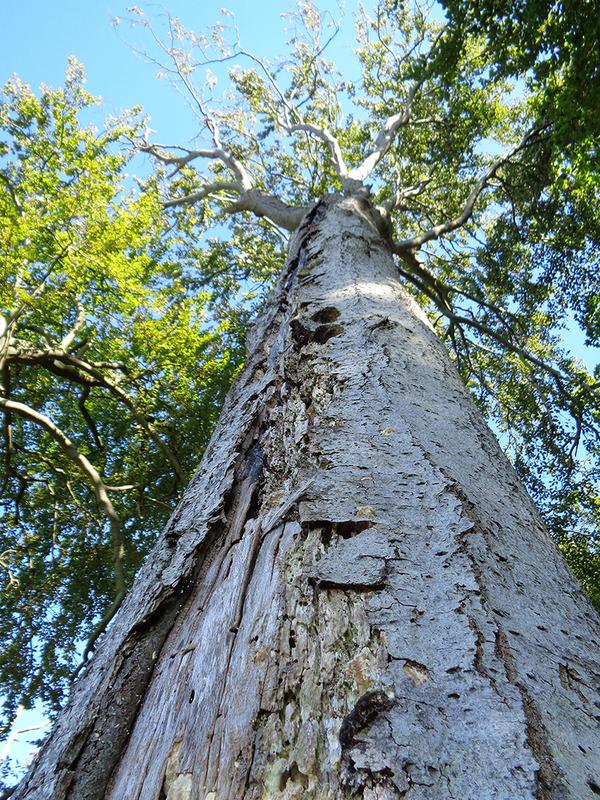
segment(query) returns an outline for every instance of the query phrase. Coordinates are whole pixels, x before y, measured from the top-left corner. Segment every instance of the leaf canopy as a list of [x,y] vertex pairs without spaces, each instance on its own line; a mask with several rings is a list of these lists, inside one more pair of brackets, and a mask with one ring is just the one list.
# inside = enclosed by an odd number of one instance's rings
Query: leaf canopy
[[[97,101],[85,91],[82,67],[72,59],[62,89],[42,87],[38,95],[15,78],[4,87],[0,105],[0,306],[2,326],[0,350],[3,456],[0,471],[1,500],[0,565],[2,570],[0,683],[7,720],[20,702],[28,704],[40,697],[50,709],[59,707],[84,641],[130,581],[201,456],[232,377],[240,366],[246,310],[233,308],[228,299],[239,293],[239,275],[226,269],[228,253],[186,242],[185,228],[171,232],[152,179],[141,193],[127,175],[136,140],[145,123],[137,111],[107,121],[102,131],[84,122]],[[204,286],[211,271],[221,277]]]

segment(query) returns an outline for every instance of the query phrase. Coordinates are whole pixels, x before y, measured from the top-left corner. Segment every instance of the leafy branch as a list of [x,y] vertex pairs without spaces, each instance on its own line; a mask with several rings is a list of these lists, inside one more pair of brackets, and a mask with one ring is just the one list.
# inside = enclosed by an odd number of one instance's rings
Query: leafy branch
[[77,448],[65,433],[53,423],[49,417],[20,402],[6,399],[0,396],[0,409],[5,413],[14,413],[42,428],[56,441],[67,456],[80,470],[87,479],[93,489],[100,508],[108,520],[113,548],[114,583],[114,597],[113,602],[93,631],[88,639],[84,653],[84,661],[93,646],[95,641],[108,624],[120,606],[125,594],[125,585],[123,569],[124,546],[121,523],[108,494],[107,488],[99,473],[86,457]]

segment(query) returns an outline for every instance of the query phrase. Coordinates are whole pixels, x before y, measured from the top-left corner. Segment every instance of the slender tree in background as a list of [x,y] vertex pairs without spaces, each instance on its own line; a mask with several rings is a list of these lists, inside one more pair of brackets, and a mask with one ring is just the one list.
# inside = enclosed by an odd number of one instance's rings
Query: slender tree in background
[[[397,798],[591,798],[600,793],[598,753],[598,618],[546,533],[531,502],[466,391],[439,338],[444,338],[463,378],[496,425],[556,532],[588,553],[582,574],[590,580],[591,531],[597,511],[593,469],[587,465],[596,450],[597,386],[582,364],[560,352],[557,333],[572,310],[594,341],[596,233],[583,211],[595,198],[591,121],[570,149],[541,93],[516,94],[487,59],[485,42],[470,30],[453,39],[418,10],[387,1],[359,20],[360,88],[342,81],[325,58],[328,33],[315,7],[304,3],[293,17],[290,59],[272,65],[243,49],[233,27],[217,26],[208,40],[169,20],[163,72],[188,90],[209,140],[189,149],[142,142],[157,162],[166,193],[163,206],[183,236],[202,232],[213,214],[232,226],[231,248],[271,240],[267,230],[291,234],[286,265],[250,337],[247,364],[232,389],[204,460],[75,689],[32,770],[13,796],[21,798]],[[214,64],[231,62],[235,104],[216,98]],[[579,289],[577,304],[566,271],[576,264]],[[206,69],[202,91],[192,79],[199,67]],[[551,211],[565,195],[572,198],[557,217]],[[351,118],[344,92],[359,108]],[[139,24],[150,26],[140,9],[133,9]]]
[[[230,289],[203,286],[204,276],[195,272],[198,262],[218,273],[222,259],[217,252],[208,257],[179,242],[177,234],[168,230],[157,193],[147,186],[143,196],[124,189],[133,140],[144,127],[139,113],[108,121],[105,131],[82,125],[79,120],[97,102],[84,90],[82,67],[72,60],[62,90],[43,89],[39,98],[16,79],[6,85],[0,108],[0,218],[2,334],[0,344],[3,456],[1,474],[3,524],[0,539],[2,574],[0,684],[7,723],[19,705],[40,698],[56,709],[76,664],[83,631],[95,638],[110,618],[203,450],[241,356],[242,315],[229,314],[225,298]],[[228,259],[228,286],[236,283],[235,259]]]

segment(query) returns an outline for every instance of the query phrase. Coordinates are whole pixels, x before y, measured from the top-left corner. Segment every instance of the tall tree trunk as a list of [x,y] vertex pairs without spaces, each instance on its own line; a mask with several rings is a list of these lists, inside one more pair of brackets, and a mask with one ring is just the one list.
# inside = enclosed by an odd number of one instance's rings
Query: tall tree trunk
[[327,197],[308,215],[295,237],[286,269],[265,315],[255,330],[247,368],[233,388],[205,459],[90,665],[79,680],[67,708],[15,798],[91,800],[223,800],[265,798],[481,800],[584,800],[600,795],[600,625],[590,605],[545,532],[534,507],[471,400],[426,319],[401,288],[375,212],[364,200]]

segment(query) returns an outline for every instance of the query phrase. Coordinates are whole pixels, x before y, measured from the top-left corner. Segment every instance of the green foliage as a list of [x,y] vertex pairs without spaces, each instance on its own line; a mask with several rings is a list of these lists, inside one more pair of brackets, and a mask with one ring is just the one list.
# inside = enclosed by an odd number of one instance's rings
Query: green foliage
[[[558,364],[564,377],[516,375],[507,385],[514,388],[501,403],[492,402],[494,419],[509,438],[514,458],[570,564],[597,605],[599,585],[597,563],[599,550],[598,473],[599,372],[596,366],[595,379],[581,362],[569,357],[560,346],[560,331],[577,327],[588,345],[599,346],[600,248],[600,124],[597,111],[600,104],[600,77],[597,54],[600,31],[598,8],[587,2],[552,3],[542,0],[464,2],[460,0],[442,0],[448,19],[437,67],[440,74],[449,75],[473,36],[479,37],[491,77],[515,77],[526,99],[529,117],[547,124],[546,141],[519,164],[506,169],[501,177],[499,213],[487,222],[485,243],[478,247],[476,259],[484,274],[486,295],[502,298],[522,330],[528,347],[536,348],[542,359]],[[535,391],[525,397],[515,395],[515,386],[529,387],[535,376]],[[502,377],[507,366],[499,353],[494,364]]]
[[554,135],[563,142],[583,143],[590,130],[598,131],[598,108],[600,104],[600,74],[598,70],[598,44],[600,40],[600,18],[597,5],[589,0],[571,0],[561,3],[544,0],[502,0],[441,0],[449,19],[447,57],[461,49],[473,34],[482,37],[485,44],[486,58],[496,73],[517,76],[528,83],[534,92],[538,113],[555,119]]
[[233,308],[230,297],[240,296],[242,279],[260,271],[243,266],[235,274],[230,270],[231,246],[210,247],[189,241],[184,219],[175,232],[164,215],[155,181],[148,181],[143,192],[135,191],[126,171],[144,122],[136,111],[108,121],[103,131],[81,122],[96,102],[85,90],[81,66],[71,60],[63,89],[42,88],[38,96],[15,78],[5,85],[0,106],[0,306],[3,335],[0,339],[1,398],[47,417],[95,468],[107,490],[119,523],[113,527],[85,474],[59,440],[31,416],[5,412],[3,419],[4,456],[0,469],[3,524],[0,539],[2,593],[0,603],[0,683],[7,719],[19,703],[42,699],[48,709],[58,708],[84,641],[114,599],[120,573],[127,586],[201,457],[231,380],[240,366],[247,307]]

